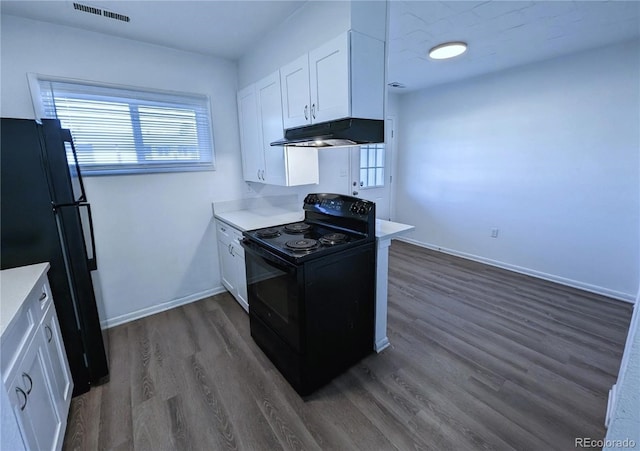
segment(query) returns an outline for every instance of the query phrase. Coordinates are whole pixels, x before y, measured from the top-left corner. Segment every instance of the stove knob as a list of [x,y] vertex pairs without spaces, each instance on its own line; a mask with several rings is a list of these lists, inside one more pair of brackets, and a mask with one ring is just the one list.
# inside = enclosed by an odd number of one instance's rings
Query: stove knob
[[362,215],[366,214],[367,212],[367,208],[363,205],[364,206],[360,206],[359,210],[358,208],[358,213]]

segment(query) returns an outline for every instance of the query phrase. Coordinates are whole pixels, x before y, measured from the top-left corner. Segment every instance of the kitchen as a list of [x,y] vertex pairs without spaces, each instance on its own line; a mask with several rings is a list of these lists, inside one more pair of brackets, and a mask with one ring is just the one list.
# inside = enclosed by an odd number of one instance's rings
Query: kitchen
[[[296,194],[300,202],[310,188],[283,188],[242,181],[236,91],[349,28],[349,7],[341,2],[309,2],[293,17],[289,17],[283,26],[268,31],[267,36],[236,63],[229,59],[207,56],[2,14],[2,117],[34,117],[26,72],[166,90],[206,93],[211,99],[217,171],[84,178],[94,210],[95,233],[100,267],[100,294],[105,301],[104,326],[111,327],[225,291],[221,284],[215,230],[210,203],[245,198]],[[536,163],[536,148],[529,148],[519,163],[491,149],[490,126],[480,130],[487,142],[484,155],[465,154],[465,160],[448,161],[445,155],[433,154],[430,172],[440,170],[440,184],[432,188],[453,196],[446,203],[428,202],[438,192],[420,192],[413,170],[424,169],[411,149],[421,150],[420,125],[406,118],[428,115],[419,105],[440,100],[436,113],[456,114],[441,104],[455,105],[470,114],[456,94],[462,88],[467,99],[478,99],[478,92],[506,81],[509,96],[518,95],[531,82],[539,96],[543,78],[563,74],[562,61],[479,80],[476,88],[463,82],[439,94],[425,90],[415,95],[392,95],[387,108],[398,116],[398,150],[396,154],[394,220],[417,226],[411,239],[496,262],[506,262],[514,269],[535,269],[539,276],[553,275],[564,281],[583,281],[583,288],[602,288],[607,295],[633,302],[638,288],[638,180],[637,120],[637,87],[631,81],[638,70],[629,56],[637,54],[637,44],[604,47],[590,56],[582,53],[571,56],[579,67],[593,65],[592,60],[609,62],[615,69],[603,74],[601,83],[581,86],[580,93],[612,92],[618,102],[615,109],[604,100],[597,106],[604,116],[586,117],[580,130],[601,131],[601,119],[620,126],[620,130],[603,131],[596,139],[623,141],[614,160],[601,153],[589,154],[586,168],[608,167],[605,179],[594,179],[598,171],[587,172],[578,187],[570,184],[571,179],[544,179],[545,186],[530,185],[517,189],[522,174],[512,173],[513,179],[496,179],[499,170],[533,167],[521,163]],[[348,180],[340,174],[350,171],[347,152],[319,150],[320,184],[313,186],[313,192],[345,192]],[[559,121],[540,123],[541,114],[527,119],[534,125],[528,139],[543,125],[553,131],[543,135],[570,140],[575,134],[561,131]],[[553,163],[553,175],[576,172],[570,156],[544,156]],[[472,110],[492,124],[497,116],[517,117],[504,97],[504,111]],[[482,191],[464,192],[464,170],[468,177],[488,178]],[[586,190],[584,197],[554,197],[553,209],[545,209],[539,203],[555,193],[577,194]],[[532,230],[528,214],[545,219]],[[571,116],[583,109],[576,101],[568,107]],[[491,241],[488,231],[499,227],[498,238]],[[566,78],[560,88],[573,92]],[[501,211],[515,212],[508,218],[497,215]],[[516,242],[532,243],[523,251]],[[522,212],[522,203],[537,208]],[[522,103],[517,111],[527,110],[529,103]],[[451,138],[434,134],[433,140]],[[488,168],[478,174],[472,167]],[[521,251],[520,259],[510,256]],[[577,152],[582,144],[571,147]]]

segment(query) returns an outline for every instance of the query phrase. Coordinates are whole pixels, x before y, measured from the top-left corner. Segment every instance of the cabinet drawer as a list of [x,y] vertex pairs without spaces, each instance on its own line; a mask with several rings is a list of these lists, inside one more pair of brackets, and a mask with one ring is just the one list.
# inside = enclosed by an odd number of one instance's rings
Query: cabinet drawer
[[33,307],[38,313],[38,320],[44,317],[44,315],[47,310],[52,303],[52,299],[50,287],[46,276],[39,281],[35,288],[30,295],[30,299],[28,299],[26,303],[30,303]]
[[2,349],[1,356],[1,371],[5,384],[9,377],[12,369],[16,363],[24,347],[30,340],[35,333],[37,324],[34,315],[34,309],[30,303],[24,303],[21,309],[16,315],[12,323],[2,336],[2,341],[1,345]]
[[0,361],[0,367],[2,372],[3,378],[7,378],[12,368],[16,362],[18,352],[30,341],[45,314],[46,310],[52,305],[52,299],[50,287],[45,273],[37,282],[32,289],[13,319],[11,324],[2,336],[2,349]]
[[232,236],[233,232],[235,229],[228,225],[222,222],[218,221],[217,222],[217,231],[218,239],[228,243],[233,239]]

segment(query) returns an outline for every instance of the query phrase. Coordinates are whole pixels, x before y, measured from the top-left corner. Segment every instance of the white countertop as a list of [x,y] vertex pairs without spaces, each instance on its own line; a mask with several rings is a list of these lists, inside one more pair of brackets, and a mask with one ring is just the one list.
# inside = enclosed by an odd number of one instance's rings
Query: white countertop
[[242,231],[269,227],[281,224],[296,222],[300,221],[304,219],[304,213],[302,210],[298,211],[292,211],[287,209],[276,207],[263,208],[248,210],[243,210],[220,213],[213,215],[217,218]]
[[[241,231],[263,228],[300,221],[304,220],[304,212],[301,207],[295,204],[291,204],[283,207],[261,205],[256,208],[244,208],[231,211],[215,212],[219,209],[214,206],[214,217],[223,221]],[[376,238],[379,240],[391,239],[409,231],[414,229],[414,226],[380,219],[376,219]]]
[[0,271],[0,335],[2,335],[20,308],[23,303],[35,286],[38,280],[50,267],[48,262],[8,269]]
[[376,219],[376,236],[377,240],[392,239],[411,230],[415,229],[415,226],[405,224],[396,222],[389,221],[378,219]]

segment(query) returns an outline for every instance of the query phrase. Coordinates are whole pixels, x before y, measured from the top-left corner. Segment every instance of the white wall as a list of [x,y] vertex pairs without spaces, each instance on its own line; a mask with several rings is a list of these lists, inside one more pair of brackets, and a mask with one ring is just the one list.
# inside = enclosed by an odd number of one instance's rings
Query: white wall
[[179,303],[221,290],[215,235],[211,222],[211,202],[240,198],[245,190],[242,180],[236,105],[237,66],[230,61],[179,51],[55,25],[7,16],[3,16],[1,34],[1,111],[3,117],[34,118],[26,76],[27,72],[149,88],[200,93],[210,95],[217,171],[204,172],[94,177],[85,177],[87,194],[93,208],[100,282],[106,320],[115,323],[137,316],[164,303]]
[[260,41],[258,45],[240,59],[238,63],[238,73],[239,87],[243,88],[279,69],[280,67],[350,29],[350,6],[349,1],[308,1]]
[[[640,94],[640,46],[637,41],[560,58],[459,83],[455,83],[401,96],[399,111],[398,172],[396,191],[398,221],[417,225],[412,238],[417,242],[631,301],[635,300],[639,279],[639,216]],[[490,238],[492,227],[500,228],[498,238]]]

